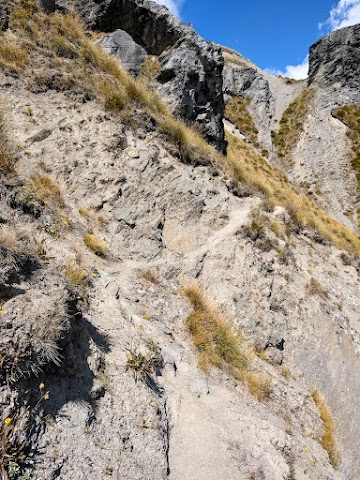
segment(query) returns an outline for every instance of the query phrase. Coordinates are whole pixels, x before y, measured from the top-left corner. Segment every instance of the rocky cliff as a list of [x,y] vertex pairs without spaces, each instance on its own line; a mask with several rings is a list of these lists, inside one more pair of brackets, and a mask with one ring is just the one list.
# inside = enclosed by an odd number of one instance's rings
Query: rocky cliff
[[341,88],[341,91],[354,89],[356,94],[357,101],[359,101],[359,56],[360,34],[360,25],[356,25],[337,30],[329,35],[320,40],[310,48],[309,57],[309,84],[315,82],[320,85],[325,86],[337,86]]
[[[45,13],[34,0],[16,3],[0,40],[0,90],[3,99],[0,111],[0,471],[2,479],[116,479],[121,480],[297,479],[356,480],[359,472],[359,427],[360,307],[359,303],[360,241],[355,233],[334,219],[306,194],[302,194],[276,165],[283,164],[295,183],[304,172],[311,179],[321,164],[322,180],[333,187],[326,198],[350,201],[341,190],[342,173],[335,182],[329,173],[338,156],[326,159],[326,149],[331,148],[330,134],[347,141],[345,124],[330,114],[334,104],[329,91],[269,75],[235,52],[222,51],[199,38],[191,28],[183,26],[164,9],[148,1],[49,2]],[[157,54],[161,70],[145,81],[141,61]],[[103,30],[103,35],[87,33],[74,15],[65,13],[70,5],[77,8],[88,27]],[[224,114],[226,132],[211,138],[211,125],[219,125]],[[229,142],[226,157],[205,142],[203,131],[220,150]],[[285,135],[294,121],[301,134],[300,139]],[[293,147],[280,157],[283,138]],[[200,127],[183,123],[195,115]],[[349,164],[348,151],[335,150]]]

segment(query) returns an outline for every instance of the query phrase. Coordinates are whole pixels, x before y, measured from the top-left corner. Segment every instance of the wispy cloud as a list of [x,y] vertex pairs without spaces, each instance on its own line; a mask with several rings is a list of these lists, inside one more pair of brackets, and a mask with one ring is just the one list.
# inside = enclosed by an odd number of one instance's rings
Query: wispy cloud
[[264,69],[274,75],[280,75],[286,77],[292,78],[297,80],[301,80],[307,78],[308,74],[309,62],[309,57],[307,56],[301,64],[295,65],[287,65],[283,71],[275,68],[270,68]]
[[183,3],[183,0],[153,0],[158,4],[166,6],[172,14],[180,18],[180,9]]
[[339,0],[337,4],[332,8],[330,12],[329,17],[326,21],[319,24],[319,29],[324,31],[334,31],[334,30],[359,23],[360,23],[360,0]]

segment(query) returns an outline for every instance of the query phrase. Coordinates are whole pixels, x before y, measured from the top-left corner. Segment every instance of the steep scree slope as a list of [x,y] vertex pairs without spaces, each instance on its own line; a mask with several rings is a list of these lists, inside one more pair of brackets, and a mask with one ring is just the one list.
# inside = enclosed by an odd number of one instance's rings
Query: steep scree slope
[[[36,21],[28,20],[0,37],[4,44],[22,44],[21,28],[27,26],[24,46],[31,46],[29,64],[15,74],[6,62],[0,77],[0,90],[6,100],[7,115],[2,116],[2,149],[13,156],[16,169],[2,167],[0,242],[1,282],[0,348],[1,438],[9,457],[0,456],[3,478],[82,478],[203,480],[228,478],[269,479],[356,479],[359,468],[359,360],[359,266],[356,256],[337,250],[312,230],[295,223],[289,209],[270,205],[245,182],[238,184],[219,168],[227,162],[208,150],[208,162],[182,163],[181,144],[163,131],[129,78],[120,76],[128,92],[135,92],[143,100],[124,105],[113,104],[124,92],[110,75],[119,75],[113,64],[65,28],[70,17],[44,17],[50,41],[55,27],[63,35],[60,45],[67,56],[52,55],[48,43],[36,36],[43,18],[39,13]],[[197,352],[185,323],[192,309],[180,291],[194,279],[243,338],[253,376],[235,378],[231,370],[208,366],[207,374],[198,366],[204,344]],[[86,47],[86,61],[105,69],[102,76],[113,81],[112,103],[104,102],[96,90],[68,81],[72,62],[80,64]],[[316,388],[325,395],[336,422],[336,430],[326,438],[331,423],[309,392]],[[223,343],[219,353],[231,359],[231,344]],[[204,155],[201,139],[193,134],[200,153]],[[209,299],[209,311],[216,310]],[[47,77],[50,66],[55,75]],[[99,73],[93,69],[90,80]]]

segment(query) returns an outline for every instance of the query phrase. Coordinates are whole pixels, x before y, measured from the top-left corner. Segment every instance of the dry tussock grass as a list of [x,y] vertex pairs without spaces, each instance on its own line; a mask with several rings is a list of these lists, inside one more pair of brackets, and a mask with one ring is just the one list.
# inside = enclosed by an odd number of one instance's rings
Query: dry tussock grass
[[35,174],[30,177],[29,187],[35,196],[40,202],[45,203],[51,203],[59,207],[63,207],[64,203],[61,192],[60,188],[56,182],[50,177],[37,174]]
[[86,282],[88,277],[88,273],[81,263],[81,261],[77,261],[73,259],[67,261],[65,268],[65,277],[67,281],[68,281],[70,285],[75,287],[84,286]]
[[262,400],[267,399],[270,393],[271,383],[269,378],[264,374],[257,373],[251,369],[251,365],[254,355],[253,350],[245,342],[240,332],[236,331],[230,321],[221,314],[216,308],[203,294],[196,284],[193,283],[182,288],[182,293],[188,298],[193,308],[192,312],[188,317],[186,321],[186,327],[192,335],[194,343],[199,353],[198,357],[200,366],[206,373],[211,365],[213,365],[221,369],[234,378],[246,384],[249,390],[257,399]]
[[228,134],[227,138],[229,145],[227,158],[223,158],[223,164],[226,171],[239,182],[244,182],[254,187],[274,204],[286,207],[296,232],[306,227],[311,227],[322,237],[341,250],[346,250],[360,256],[360,238],[348,228],[338,222],[325,212],[315,205],[315,203],[292,186],[282,171],[271,165],[252,148],[240,139]]
[[306,88],[301,93],[288,107],[285,111],[281,119],[279,132],[273,136],[273,141],[276,146],[279,157],[285,159],[287,163],[291,163],[290,153],[297,143],[304,128],[304,122],[312,99],[314,95],[314,89],[310,88]]
[[24,70],[27,64],[28,60],[28,54],[25,48],[17,46],[6,41],[5,42],[3,34],[0,38],[0,70],[11,73],[18,73]]
[[0,229],[0,248],[3,248],[15,254],[31,255],[35,255],[35,244],[33,236],[31,230],[31,226],[11,227],[7,226],[7,228]]
[[234,97],[229,100],[226,106],[225,111],[225,117],[235,124],[239,131],[252,142],[254,146],[258,146],[258,141],[257,137],[258,131],[249,110],[250,99],[247,99],[239,97]]
[[5,108],[0,104],[0,174],[11,172],[14,168],[15,162],[15,155],[14,148],[9,138],[8,129],[8,123],[6,117]]
[[313,389],[311,392],[314,401],[319,411],[321,420],[322,420],[324,427],[324,433],[322,438],[320,442],[323,447],[327,452],[331,463],[334,468],[337,468],[339,464],[339,453],[337,447],[336,437],[335,432],[336,428],[334,419],[324,397],[317,389]]
[[106,256],[106,255],[108,251],[108,247],[104,241],[100,238],[97,236],[93,234],[86,234],[84,237],[84,242],[87,247],[97,255],[100,256]]
[[320,281],[312,277],[309,283],[306,287],[307,292],[311,295],[317,295],[323,298],[328,298],[329,294],[327,289],[324,287]]
[[[283,173],[271,166],[249,146],[240,140],[229,136],[230,148],[226,158],[218,153],[191,128],[178,119],[173,117],[169,108],[156,93],[147,90],[142,82],[134,79],[122,69],[118,61],[93,43],[86,35],[79,19],[73,14],[66,15],[58,13],[46,16],[35,0],[18,0],[17,7],[13,10],[10,20],[10,25],[29,47],[30,57],[35,70],[43,67],[44,56],[50,60],[49,74],[55,70],[66,79],[65,88],[78,88],[82,93],[87,92],[96,97],[109,110],[117,114],[124,114],[129,105],[136,104],[144,109],[149,116],[153,118],[159,130],[168,136],[178,147],[180,158],[197,163],[212,163],[220,165],[238,182],[245,182],[264,194],[272,200],[274,204],[284,205],[291,210],[294,222],[314,226],[321,236],[340,248],[360,255],[360,239],[348,229],[331,218],[291,186]],[[291,124],[301,118],[312,91],[307,89],[303,95],[286,115],[284,121],[284,132],[292,130]],[[59,56],[59,47],[63,52],[63,57]]]

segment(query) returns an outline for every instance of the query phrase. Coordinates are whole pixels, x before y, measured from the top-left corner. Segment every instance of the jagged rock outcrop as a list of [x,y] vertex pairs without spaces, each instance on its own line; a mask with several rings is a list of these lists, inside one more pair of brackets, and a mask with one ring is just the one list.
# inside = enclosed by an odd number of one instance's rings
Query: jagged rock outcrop
[[174,113],[189,122],[199,123],[208,141],[223,153],[226,149],[226,143],[224,139],[223,117],[224,107],[222,88],[223,57],[220,50],[201,38],[191,26],[185,26],[164,7],[147,0],[103,0],[99,2],[90,1],[56,0],[56,7],[61,8],[75,7],[89,27],[106,32],[113,32],[119,28],[128,33],[136,44],[140,45],[148,54],[160,56],[161,69],[158,78],[160,85],[159,89],[167,98],[172,106]]
[[342,88],[353,89],[359,89],[360,85],[360,70],[359,57],[360,35],[360,24],[337,30],[317,42],[310,48],[309,61],[309,84],[316,83],[320,86],[336,85]]

